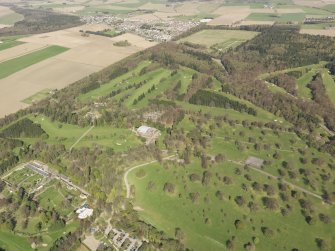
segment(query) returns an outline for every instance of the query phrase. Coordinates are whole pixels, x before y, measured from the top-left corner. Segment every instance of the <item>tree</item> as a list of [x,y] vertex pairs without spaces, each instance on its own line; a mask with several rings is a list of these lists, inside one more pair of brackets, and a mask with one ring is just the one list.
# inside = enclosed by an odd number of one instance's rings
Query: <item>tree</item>
[[235,220],[234,224],[236,229],[244,229],[245,227],[245,223],[242,221],[238,219],[236,220]]
[[185,235],[182,230],[178,227],[176,228],[175,229],[175,238],[180,241],[184,240],[185,236]]
[[330,250],[330,246],[331,247],[329,242],[326,240],[320,238],[316,238],[315,241],[317,245],[317,247],[321,250]]
[[264,197],[263,196],[262,201],[265,207],[271,210],[272,211],[278,210],[279,209],[279,205],[277,199],[275,198],[268,197]]
[[164,189],[163,187],[164,192],[169,193],[174,193],[175,189],[175,186],[171,183],[168,182],[164,184]]
[[243,197],[244,196],[236,196],[234,200],[235,200],[236,204],[241,207],[245,205],[245,201]]

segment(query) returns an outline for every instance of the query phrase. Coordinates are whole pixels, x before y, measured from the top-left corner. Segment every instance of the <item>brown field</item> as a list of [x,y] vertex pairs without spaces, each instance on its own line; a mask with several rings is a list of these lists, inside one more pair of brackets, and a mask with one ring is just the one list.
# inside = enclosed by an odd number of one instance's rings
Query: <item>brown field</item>
[[335,30],[333,29],[302,29],[301,28],[300,33],[304,34],[317,35],[321,35],[326,36],[335,37]]
[[[27,106],[20,101],[44,89],[60,89],[86,76],[120,60],[134,53],[152,46],[157,43],[147,41],[139,36],[131,34],[126,34],[113,38],[91,35],[87,37],[80,36],[79,29],[93,29],[97,27],[90,28],[85,26],[59,31],[36,35],[21,39],[31,46],[58,45],[66,47],[71,49],[54,57],[42,61],[16,73],[6,78],[0,80],[0,117],[18,110]],[[128,40],[132,46],[124,47],[114,47],[113,43],[122,40]]]
[[14,13],[10,8],[2,6],[0,6],[0,17],[3,17],[10,14]]
[[86,7],[82,5],[78,5],[80,6],[72,6],[66,7],[54,8],[52,9],[56,12],[68,14],[74,13],[78,11],[82,10]]
[[48,45],[43,44],[25,43],[20,45],[1,51],[0,54],[0,63],[7,60],[24,55],[30,53],[34,51],[39,50],[47,46]]
[[208,23],[210,25],[232,25],[242,20],[248,16],[251,12],[251,9],[248,7],[221,7],[212,13],[215,14],[221,15]]

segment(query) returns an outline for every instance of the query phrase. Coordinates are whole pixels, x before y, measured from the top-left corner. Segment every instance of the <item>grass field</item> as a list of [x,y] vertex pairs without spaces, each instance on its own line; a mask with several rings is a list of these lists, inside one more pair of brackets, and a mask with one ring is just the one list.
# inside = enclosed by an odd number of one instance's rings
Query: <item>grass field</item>
[[50,96],[51,94],[51,90],[49,89],[45,89],[41,91],[23,100],[22,102],[28,104],[32,104],[36,102],[40,101]]
[[225,50],[231,47],[235,47],[247,40],[251,39],[259,33],[255,32],[247,31],[233,30],[203,30],[180,40],[180,42],[191,42],[191,43],[204,45],[208,48],[215,45],[219,49]]
[[[141,140],[133,133],[129,130],[124,128],[114,128],[106,126],[104,127],[95,127],[82,139],[74,146],[78,148],[87,146],[100,145],[106,147],[110,147],[117,151],[124,151],[142,144]],[[52,122],[49,118],[42,116],[35,117],[31,116],[30,119],[36,123],[40,124],[49,136],[45,141],[51,144],[64,144],[67,149],[68,149],[91,127],[86,127],[82,128],[78,126],[56,122]],[[27,142],[32,143],[36,141],[36,139],[30,139],[24,138],[23,140]]]
[[17,235],[13,233],[8,231],[9,230],[4,230],[0,229],[0,247],[4,249],[4,250],[13,251],[33,251],[28,241],[23,237]]
[[101,85],[100,87],[82,95],[78,96],[78,100],[83,101],[95,100],[110,93],[114,90],[116,90],[125,86],[131,82],[132,82],[139,80],[139,81],[143,80],[138,77],[139,72],[145,67],[149,66],[151,63],[148,61],[142,61],[135,69],[130,71],[123,75],[114,79],[108,83]]
[[[226,161],[219,164],[211,163],[209,169],[202,169],[199,159],[193,159],[190,165],[182,166],[171,164],[162,165],[157,163],[148,165],[135,170],[129,174],[130,183],[135,186],[134,206],[140,207],[139,213],[140,217],[147,222],[166,232],[171,237],[175,237],[175,228],[180,228],[184,235],[183,242],[190,248],[194,250],[225,250],[226,241],[233,236],[237,236],[234,245],[236,250],[243,250],[243,246],[257,237],[260,241],[255,244],[257,250],[291,250],[295,248],[302,250],[318,250],[315,241],[316,236],[326,239],[331,242],[334,238],[334,233],[329,231],[333,226],[318,221],[311,225],[306,222],[301,210],[298,200],[292,198],[288,201],[282,201],[278,195],[277,181],[255,171],[243,168],[243,164],[239,165]],[[212,156],[220,153],[224,155],[226,160],[243,161],[249,156],[254,156],[273,162],[263,168],[267,172],[277,176],[282,162],[287,161],[291,167],[293,172],[297,172],[300,166],[300,157],[299,148],[306,149],[305,157],[310,161],[316,154],[320,154],[316,149],[305,148],[306,144],[293,133],[285,132],[275,133],[271,130],[258,129],[234,125],[224,124],[222,127],[212,130],[204,126],[213,136],[207,153]],[[276,191],[273,197],[277,199],[280,208],[284,208],[289,203],[291,210],[287,216],[283,216],[279,209],[271,211],[262,205],[262,198],[267,194],[262,191],[258,192],[251,187],[253,182],[274,186]],[[314,214],[324,213],[335,216],[335,209],[310,196],[301,196],[313,204]],[[323,185],[313,185],[305,183],[302,178],[285,175],[282,178],[316,193],[321,193]],[[313,173],[313,179],[323,172],[323,167],[318,167],[309,162],[303,166]],[[206,185],[201,184],[201,177],[206,170],[211,173],[210,182]],[[254,143],[250,143],[249,138],[253,138],[260,144],[268,145],[268,149],[254,149]],[[179,125],[186,130],[192,130],[192,123],[187,118]],[[174,185],[174,193],[168,193],[163,191],[164,184],[168,182]],[[272,229],[275,234],[271,237],[265,236],[262,232],[262,226]],[[242,206],[238,206],[234,199],[238,196],[242,196],[247,203]],[[257,211],[250,211],[246,204],[251,201],[259,206]],[[332,157],[327,154],[321,154],[321,158],[327,163],[332,162]],[[190,174],[196,174],[200,177],[200,181],[190,181]],[[237,228],[234,224],[237,219],[245,223],[242,228]],[[191,202],[191,193],[199,193],[195,202]],[[223,182],[223,177],[229,177],[232,181],[230,185]],[[280,156],[278,160],[273,159],[272,155],[277,152]],[[145,175],[140,177],[136,175],[142,168]],[[218,191],[224,195],[219,199]],[[236,142],[243,145],[241,150]]]
[[19,21],[23,20],[23,15],[16,13],[13,13],[0,17],[0,24],[8,25],[12,25]]
[[[39,202],[41,207],[48,210],[52,210],[52,208],[55,208],[62,216],[66,216],[68,215],[81,205],[83,202],[79,197],[81,192],[67,189],[64,185],[58,184],[54,181],[53,181],[47,185],[47,188],[44,188],[44,190],[38,197]],[[66,203],[66,198],[68,197],[72,198],[71,199],[71,203],[69,204]]]
[[301,27],[303,29],[326,29],[332,27],[334,27],[335,25],[335,23],[333,22],[329,22],[327,23],[310,24],[302,24]]
[[335,104],[335,84],[334,77],[332,76],[327,72],[329,71],[325,69],[322,71],[322,75],[324,86],[325,84],[326,91],[331,101]]
[[0,41],[3,43],[0,43],[0,51],[8,49],[21,44],[24,43],[16,40],[22,36],[14,36],[12,37],[6,37],[0,38]]
[[294,22],[301,22],[303,21],[305,17],[305,13],[287,13],[283,14],[269,13],[251,13],[246,19],[246,20],[259,21],[273,21],[281,23]]
[[34,52],[28,54],[20,57],[8,60],[4,62],[0,63],[0,67],[2,70],[0,73],[0,79],[6,77],[26,68],[32,65],[59,54],[69,49],[63,47],[57,46],[51,46],[44,49]]

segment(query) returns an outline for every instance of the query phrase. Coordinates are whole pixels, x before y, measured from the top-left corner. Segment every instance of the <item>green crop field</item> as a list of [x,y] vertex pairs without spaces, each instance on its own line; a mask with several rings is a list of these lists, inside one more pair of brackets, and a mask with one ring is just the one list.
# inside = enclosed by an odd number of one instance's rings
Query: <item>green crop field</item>
[[8,60],[1,63],[0,64],[0,68],[2,69],[0,73],[0,79],[8,76],[15,73],[16,72],[24,69],[30,66],[46,59],[54,56],[66,51],[68,49],[63,47],[57,46],[51,46],[44,49],[39,50],[20,57]]
[[293,22],[302,22],[304,19],[306,14],[304,13],[288,13],[284,14],[260,13],[251,13],[246,19],[246,20],[257,21],[275,21],[280,23]]
[[205,46],[208,48],[215,45],[215,46],[224,50],[231,47],[235,47],[245,41],[251,39],[259,33],[250,31],[233,30],[203,30],[198,32],[180,40],[180,42],[190,42],[196,44],[200,44]]
[[0,38],[1,43],[0,44],[0,51],[8,49],[14,47],[18,45],[23,44],[23,42],[17,41],[17,39],[23,37],[21,36],[13,36],[11,37],[4,37]]

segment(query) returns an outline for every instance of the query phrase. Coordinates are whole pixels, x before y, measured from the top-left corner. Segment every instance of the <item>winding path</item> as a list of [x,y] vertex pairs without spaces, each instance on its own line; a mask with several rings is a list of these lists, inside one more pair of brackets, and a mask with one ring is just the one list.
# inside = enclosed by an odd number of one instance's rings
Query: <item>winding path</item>
[[[154,163],[159,162],[156,160],[155,160],[145,163],[132,167],[125,172],[124,177],[124,181],[126,188],[127,193],[126,198],[130,198],[130,186],[128,180],[128,174],[132,171],[138,168]],[[169,159],[175,156],[176,155],[172,155],[168,156],[162,159],[164,160]]]

